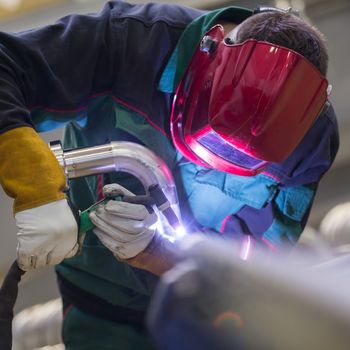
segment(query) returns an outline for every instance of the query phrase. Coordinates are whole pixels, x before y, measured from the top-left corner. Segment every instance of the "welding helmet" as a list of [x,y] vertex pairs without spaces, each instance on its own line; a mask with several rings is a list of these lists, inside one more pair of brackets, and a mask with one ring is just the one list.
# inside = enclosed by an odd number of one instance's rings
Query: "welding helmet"
[[201,166],[235,174],[248,176],[260,173],[269,162],[282,162],[292,153],[321,111],[327,99],[328,83],[326,79],[311,62],[296,52],[286,48],[266,42],[250,40],[237,44],[230,42],[224,38],[224,31],[222,25],[216,25],[207,32],[196,49],[189,65],[176,91],[173,103],[171,117],[171,132],[173,141],[176,147],[187,159]]

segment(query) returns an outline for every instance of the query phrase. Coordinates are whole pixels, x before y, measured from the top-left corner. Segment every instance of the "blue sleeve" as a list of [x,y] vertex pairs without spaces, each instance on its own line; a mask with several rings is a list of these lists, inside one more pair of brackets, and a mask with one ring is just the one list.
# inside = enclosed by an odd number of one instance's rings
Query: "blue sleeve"
[[[77,109],[83,105],[87,97],[95,92],[110,88],[112,82],[114,78],[114,69],[117,46],[113,38],[111,27],[111,16],[112,10],[107,4],[100,14],[92,15],[72,15],[62,18],[54,24],[40,28],[18,33],[0,33],[0,110],[1,114],[0,123],[0,131],[3,132],[19,126],[36,126],[31,114],[31,110],[46,108],[53,110],[67,111]],[[63,119],[68,113],[61,113]]]

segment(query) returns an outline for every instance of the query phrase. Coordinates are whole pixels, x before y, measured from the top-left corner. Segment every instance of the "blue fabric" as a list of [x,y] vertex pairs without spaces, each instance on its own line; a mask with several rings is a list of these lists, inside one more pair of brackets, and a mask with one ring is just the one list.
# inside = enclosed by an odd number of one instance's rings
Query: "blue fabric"
[[246,205],[239,210],[236,214],[230,216],[224,223],[222,230],[223,235],[232,238],[241,242],[243,237],[241,235],[250,235],[254,237],[258,243],[260,242],[264,234],[270,227],[276,214],[276,210],[274,208],[274,202],[272,201],[267,203],[263,208],[259,209],[254,208]]
[[[242,239],[241,234],[250,234],[259,242],[263,238],[269,241],[272,245],[285,247],[295,244],[302,232],[306,221],[307,216],[313,202],[315,193],[315,185],[288,187],[283,187],[276,183],[272,186],[275,190],[270,193],[274,198],[267,198],[263,203],[263,196],[260,197],[262,206],[259,208],[249,205],[244,206],[227,220],[223,232],[227,235],[237,239]],[[252,186],[249,190],[253,190],[250,194],[256,193]],[[261,188],[256,187],[257,191],[262,191]]]
[[178,45],[173,52],[163,73],[160,80],[159,85],[159,90],[163,92],[170,93],[174,92],[174,85],[176,70],[176,63],[178,55]]
[[[68,121],[66,122],[59,121],[55,120],[51,120],[47,119],[49,120],[45,120],[36,124],[36,128],[38,132],[42,132],[51,131],[58,128],[61,128],[67,125]],[[81,120],[76,120],[76,122],[80,127],[84,127],[85,126],[87,122],[87,118],[85,118]]]
[[266,204],[272,200],[276,193],[278,185],[275,180],[264,175],[259,175],[252,177],[245,177],[206,169],[189,162],[184,161],[180,166],[180,170],[189,206],[193,216],[201,226],[220,231],[222,222],[228,215],[237,213],[244,206],[250,206],[257,209],[263,208]]

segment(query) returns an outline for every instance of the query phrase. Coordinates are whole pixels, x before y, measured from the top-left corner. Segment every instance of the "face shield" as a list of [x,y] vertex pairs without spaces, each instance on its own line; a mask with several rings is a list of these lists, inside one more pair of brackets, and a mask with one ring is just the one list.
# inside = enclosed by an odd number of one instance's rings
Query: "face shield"
[[176,147],[187,159],[201,166],[239,175],[254,175],[262,171],[268,162],[282,162],[292,153],[321,111],[327,99],[328,82],[314,66],[305,58],[292,50],[265,42],[248,40],[240,44],[232,44],[225,41],[222,27],[217,25],[207,32],[193,56],[190,64],[176,91],[171,116],[171,130],[173,141]]

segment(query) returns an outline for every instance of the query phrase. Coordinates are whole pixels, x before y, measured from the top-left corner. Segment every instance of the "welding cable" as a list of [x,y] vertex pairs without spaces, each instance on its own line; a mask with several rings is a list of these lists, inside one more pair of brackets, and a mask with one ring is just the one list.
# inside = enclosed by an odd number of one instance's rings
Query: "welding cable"
[[0,289],[0,350],[11,350],[12,346],[12,323],[14,315],[14,306],[17,299],[18,293],[18,285],[20,281],[22,276],[25,272],[18,267],[17,260],[11,266],[6,276]]

